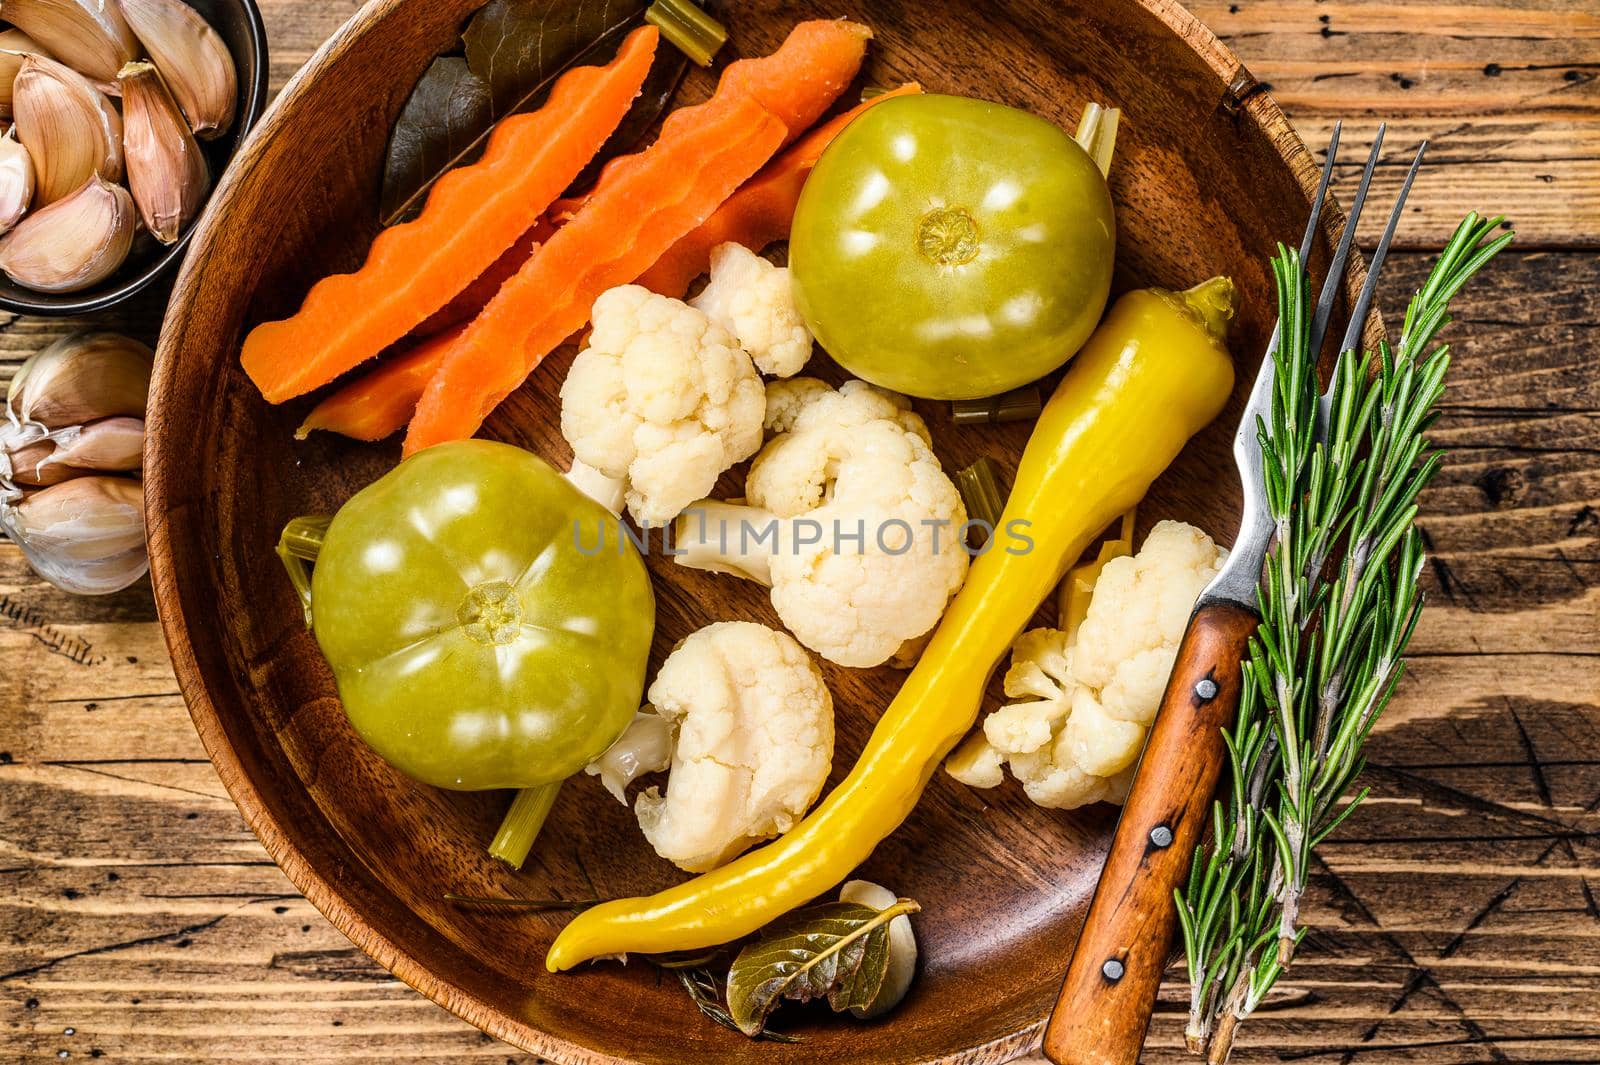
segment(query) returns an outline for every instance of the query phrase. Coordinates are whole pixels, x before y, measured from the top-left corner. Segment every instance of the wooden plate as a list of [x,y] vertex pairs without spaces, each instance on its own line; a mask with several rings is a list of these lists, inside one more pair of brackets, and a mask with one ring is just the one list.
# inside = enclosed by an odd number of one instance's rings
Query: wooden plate
[[[218,191],[179,279],[159,348],[145,467],[153,583],[176,669],[200,734],[230,792],[271,854],[305,895],[362,948],[417,989],[491,1034],[560,1062],[999,1062],[1029,1043],[1052,1000],[1114,824],[1110,807],[1067,813],[1034,809],[1012,783],[994,792],[968,791],[939,774],[912,818],[879,848],[862,873],[924,903],[917,927],[926,967],[905,1006],[879,1024],[863,1025],[796,1010],[800,1045],[749,1042],[701,1018],[677,985],[638,963],[549,976],[541,959],[563,916],[510,915],[452,907],[444,891],[548,897],[623,896],[659,889],[682,876],[648,849],[628,813],[589,779],[568,785],[525,872],[511,875],[483,853],[507,796],[451,794],[412,783],[371,755],[347,726],[332,683],[272,549],[281,526],[297,513],[329,511],[396,461],[396,448],[290,437],[307,404],[267,407],[237,366],[242,329],[292,312],[314,278],[359,264],[375,227],[377,179],[390,123],[429,58],[449,47],[473,0],[373,0],[313,58],[278,99]],[[1266,259],[1277,240],[1297,241],[1314,185],[1313,164],[1279,111],[1214,37],[1175,4],[1157,0],[982,0],[933,4],[856,0],[786,3],[741,3],[729,19],[734,53],[766,52],[798,18],[852,15],[876,29],[869,78],[878,85],[916,78],[930,90],[972,94],[1028,108],[1070,128],[1087,99],[1124,108],[1112,184],[1119,214],[1118,289],[1153,282],[1178,289],[1220,272],[1236,278],[1244,303],[1233,341],[1241,380],[1231,411],[1197,439],[1149,495],[1140,524],[1175,516],[1231,538],[1240,497],[1227,449],[1233,423],[1274,317]],[[760,588],[657,561],[656,664],[682,635],[717,618],[777,623]],[[554,398],[571,353],[547,363],[490,422],[486,431],[565,463]],[[839,712],[835,781],[845,773],[900,680],[894,670],[827,670]],[[947,470],[987,453],[1012,470],[1028,429],[953,428],[938,405],[924,406]],[[683,92],[702,97],[710,80],[697,74]]]

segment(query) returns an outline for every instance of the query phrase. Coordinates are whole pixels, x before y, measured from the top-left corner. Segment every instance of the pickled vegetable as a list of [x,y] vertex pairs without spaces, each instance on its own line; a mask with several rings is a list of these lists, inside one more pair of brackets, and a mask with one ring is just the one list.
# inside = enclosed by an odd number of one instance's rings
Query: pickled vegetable
[[1115,234],[1111,196],[1095,156],[1054,124],[1027,112],[980,100],[938,95],[906,95],[873,107],[842,131],[818,161],[801,195],[791,233],[790,264],[801,309],[816,339],[848,372],[886,388],[923,398],[962,399],[995,395],[1042,377],[1069,359],[1088,338],[1106,305],[1112,274]]

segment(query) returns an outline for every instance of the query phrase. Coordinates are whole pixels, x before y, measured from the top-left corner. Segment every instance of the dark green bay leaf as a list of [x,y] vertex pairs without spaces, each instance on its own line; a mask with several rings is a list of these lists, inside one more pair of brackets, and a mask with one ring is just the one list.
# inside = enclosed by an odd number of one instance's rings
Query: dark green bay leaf
[[855,903],[829,902],[798,911],[768,927],[757,940],[746,945],[734,961],[727,980],[728,1012],[741,1031],[753,1036],[762,1032],[772,1011],[785,999],[804,1002],[825,997],[835,1010],[867,1005],[877,994],[888,968],[888,922],[895,916],[917,910],[916,904],[907,900],[881,911]]
[[488,85],[469,69],[465,58],[445,57],[433,60],[408,99],[392,131],[388,148],[379,210],[386,225],[415,216],[434,177],[462,161],[475,157],[470,150],[479,144],[481,134],[492,122],[492,107]]
[[834,1013],[853,1009],[866,1010],[877,996],[887,975],[889,956],[889,925],[885,923],[876,927],[860,942],[864,944],[861,961],[850,975],[841,979],[828,993],[828,1002]]
[[[554,82],[570,67],[609,63],[626,34],[641,23],[648,0],[489,0],[468,22],[462,36],[464,56],[436,60],[418,82],[391,137],[380,196],[381,220],[387,226],[419,214],[434,181],[447,170],[479,158],[493,124],[508,115],[533,110],[542,104]],[[591,179],[600,161],[633,148],[671,102],[688,62],[678,49],[661,46],[638,100],[577,185]],[[439,103],[471,90],[476,107],[449,112],[454,121],[440,122]]]

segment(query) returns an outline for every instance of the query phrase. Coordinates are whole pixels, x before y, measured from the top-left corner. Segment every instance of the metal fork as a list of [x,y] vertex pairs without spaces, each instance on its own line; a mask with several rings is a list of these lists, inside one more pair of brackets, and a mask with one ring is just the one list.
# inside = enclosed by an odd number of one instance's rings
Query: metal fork
[[[1200,597],[1186,631],[1055,1008],[1044,1034],[1044,1053],[1058,1065],[1132,1065],[1137,1061],[1163,972],[1170,956],[1176,924],[1173,892],[1186,878],[1226,756],[1222,733],[1238,705],[1246,645],[1259,624],[1256,590],[1275,527],[1267,506],[1258,424],[1270,424],[1281,321],[1270,341],[1233,442],[1244,491],[1243,519],[1228,561]],[[1309,325],[1312,359],[1321,348],[1350,259],[1357,226],[1380,155],[1385,129],[1380,125]],[[1352,311],[1340,350],[1351,350],[1359,343],[1386,256],[1426,146],[1425,141],[1413,160]],[[1341,127],[1336,124],[1323,165],[1319,186],[1299,250],[1302,262],[1309,258],[1336,158]],[[1316,433],[1325,440],[1333,395],[1333,385],[1318,398]]]

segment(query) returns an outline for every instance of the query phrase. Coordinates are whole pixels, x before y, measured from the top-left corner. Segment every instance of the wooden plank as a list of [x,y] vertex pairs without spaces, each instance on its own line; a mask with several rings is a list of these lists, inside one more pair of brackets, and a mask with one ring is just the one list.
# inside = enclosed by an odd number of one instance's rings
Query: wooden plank
[[[1189,8],[1228,43],[1289,114],[1309,144],[1321,149],[1338,118],[1348,123],[1336,190],[1348,200],[1377,121],[1387,119],[1394,161],[1382,168],[1374,187],[1390,193],[1403,175],[1402,148],[1407,156],[1425,136],[1430,142],[1429,167],[1413,193],[1399,241],[1404,247],[1437,247],[1466,208],[1508,215],[1529,243],[1569,247],[1600,245],[1600,8],[1581,0],[1458,3],[1421,0],[1199,0]],[[1382,220],[1374,214],[1362,227],[1363,239],[1375,239]]]

